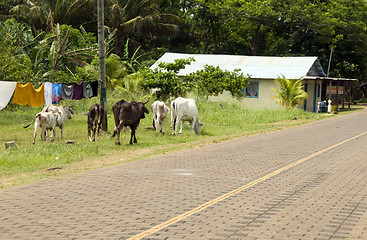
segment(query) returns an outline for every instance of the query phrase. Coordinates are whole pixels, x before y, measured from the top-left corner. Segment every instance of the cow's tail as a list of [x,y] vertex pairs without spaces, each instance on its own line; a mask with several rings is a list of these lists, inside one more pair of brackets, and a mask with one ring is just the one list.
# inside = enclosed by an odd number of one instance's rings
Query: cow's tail
[[28,128],[35,120],[37,117],[40,117],[40,113],[38,113],[35,117],[28,125],[24,126],[24,128]]
[[176,110],[175,109],[175,102],[173,102],[172,105],[172,111]]
[[[176,114],[175,107],[176,109],[175,102],[174,100],[171,104],[171,129],[175,130],[176,119],[175,112]],[[173,122],[172,124],[172,120],[173,118]]]

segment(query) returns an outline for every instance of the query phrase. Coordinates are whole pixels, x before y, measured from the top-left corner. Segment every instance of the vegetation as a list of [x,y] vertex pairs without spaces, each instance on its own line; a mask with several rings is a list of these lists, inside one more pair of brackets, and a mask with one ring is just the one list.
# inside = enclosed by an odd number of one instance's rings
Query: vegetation
[[[90,106],[100,100],[96,98],[77,100],[62,100],[60,105],[72,105],[75,112],[71,120],[67,120],[63,140],[60,139],[60,130],[56,129],[56,142],[41,142],[39,133],[35,145],[32,145],[34,126],[24,129],[23,127],[28,124],[41,109],[11,104],[5,109],[0,112],[0,123],[2,132],[8,133],[0,135],[0,142],[15,141],[17,148],[0,148],[0,188],[8,187],[13,185],[31,182],[50,177],[87,170],[134,160],[147,156],[185,149],[257,133],[285,128],[333,116],[324,114],[309,113],[298,109],[284,110],[249,110],[236,103],[229,104],[224,102],[216,103],[197,101],[200,121],[205,124],[201,129],[200,135],[190,135],[190,126],[185,125],[182,135],[175,137],[168,130],[166,135],[157,136],[151,128],[153,119],[151,114],[142,120],[137,130],[138,143],[130,146],[128,142],[130,134],[129,130],[121,135],[122,146],[114,146],[114,140],[106,137],[113,135],[108,133],[101,136],[99,141],[89,142],[87,135],[87,118],[81,115],[88,111]],[[108,123],[110,132],[114,127],[113,115],[111,109],[113,104],[122,98],[128,100],[126,96],[108,96],[113,100],[108,101]],[[169,115],[166,124],[166,129],[170,129]],[[155,99],[151,99],[146,108],[150,109],[150,105]],[[66,140],[71,140],[74,144],[66,144]]]
[[[206,53],[281,56],[318,56],[323,67],[328,66],[331,50],[333,50],[330,72],[330,77],[343,77],[359,79],[361,84],[367,80],[367,34],[365,30],[367,25],[367,2],[363,0],[309,1],[303,0],[299,1],[223,0],[217,1],[197,0],[187,1],[165,0],[105,0],[105,29],[108,52],[116,54],[123,59],[129,58],[127,69],[137,71],[143,60],[156,59],[166,52]],[[59,71],[68,72],[67,67],[74,75],[77,68],[85,63],[90,64],[93,58],[74,56],[72,57],[81,61],[70,61],[70,50],[95,49],[96,40],[91,40],[90,35],[96,36],[97,30],[96,18],[97,13],[95,1],[87,0],[46,1],[42,0],[0,0],[0,21],[7,26],[0,28],[0,36],[8,36],[8,44],[2,44],[1,54],[19,59],[19,49],[30,51],[21,61],[14,60],[8,63],[8,69],[24,69],[29,71],[29,65],[33,66],[33,74],[23,74],[42,82],[40,76],[56,67]],[[45,53],[52,53],[57,61],[56,52],[49,51],[53,46],[64,46],[60,53],[61,61],[52,62]],[[19,25],[14,29],[5,21],[14,18]],[[76,36],[78,41],[65,41],[71,29],[69,37]],[[57,26],[64,26],[61,35],[57,32]],[[81,32],[82,36],[73,35],[76,29]],[[146,59],[138,59],[138,55],[150,56]],[[4,74],[10,75],[15,71],[9,71]],[[97,55],[93,51],[87,54]],[[53,41],[43,41],[48,38]],[[79,41],[83,46],[78,46]],[[1,79],[12,79],[7,77]]]
[[273,96],[279,104],[283,106],[287,109],[294,108],[300,104],[305,100],[306,100],[308,96],[307,94],[303,89],[302,79],[298,79],[292,80],[288,79],[283,76],[282,76],[280,77],[279,77],[275,80],[278,85],[280,89],[281,90],[279,90],[272,88],[273,90],[276,94],[276,96]]
[[184,69],[186,65],[189,65],[195,59],[191,58],[186,59],[175,59],[173,63],[159,63],[157,68],[153,70],[147,68],[142,71],[145,78],[143,85],[144,90],[156,90],[156,95],[159,100],[165,101],[172,97],[184,96],[191,89],[192,85],[187,81],[183,81],[179,78],[177,74],[180,69]]
[[240,98],[244,96],[243,89],[249,84],[248,79],[243,76],[239,69],[235,69],[235,70],[231,72],[227,70],[224,71],[217,66],[216,67],[208,65],[205,65],[203,70],[199,70],[186,76],[186,79],[191,85],[198,96],[205,96],[207,100],[209,96],[217,96],[225,91],[229,91],[233,97]]

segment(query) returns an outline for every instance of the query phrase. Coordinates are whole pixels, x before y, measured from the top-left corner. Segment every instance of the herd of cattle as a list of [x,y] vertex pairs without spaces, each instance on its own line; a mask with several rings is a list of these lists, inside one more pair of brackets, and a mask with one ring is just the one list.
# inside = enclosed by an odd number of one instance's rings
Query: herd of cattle
[[[178,122],[181,122],[179,134],[182,133],[184,122],[187,121],[191,124],[191,135],[194,130],[196,134],[200,134],[200,129],[203,124],[198,120],[198,109],[194,99],[188,99],[179,97],[171,102],[171,110],[168,107],[163,101],[156,101],[151,105],[151,109],[153,116],[153,127],[158,135],[159,132],[165,133],[165,121],[169,113],[171,112],[171,126],[174,130],[173,134],[177,135]],[[113,105],[112,109],[114,117],[115,126],[112,137],[117,137],[115,144],[120,146],[120,132],[125,127],[130,127],[131,131],[130,144],[137,143],[135,133],[141,119],[145,118],[145,114],[149,114],[148,109],[144,106],[149,102],[149,98],[146,102],[138,102],[134,101],[130,102],[123,100],[117,102]],[[45,106],[41,112],[37,113],[35,117],[30,124],[23,128],[29,127],[34,121],[35,127],[33,137],[33,143],[34,145],[38,129],[41,128],[41,141],[47,141],[48,137],[48,131],[51,131],[50,141],[54,141],[56,136],[56,127],[61,128],[61,140],[63,137],[63,130],[67,119],[71,119],[74,112],[71,106]],[[82,114],[87,116],[88,134],[89,141],[95,141],[96,133],[98,140],[100,133],[103,119],[107,118],[107,114],[103,107],[98,104],[94,104],[90,109],[88,113]]]

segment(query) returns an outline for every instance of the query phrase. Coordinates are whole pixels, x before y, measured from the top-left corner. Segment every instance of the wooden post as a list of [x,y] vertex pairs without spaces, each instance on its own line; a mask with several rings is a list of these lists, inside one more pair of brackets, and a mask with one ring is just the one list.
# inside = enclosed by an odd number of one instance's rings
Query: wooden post
[[331,100],[331,94],[332,90],[331,92],[332,86],[332,81],[333,80],[329,79],[329,98],[327,99]]
[[338,113],[339,111],[339,83],[340,82],[336,81],[337,84],[336,89],[336,109]]
[[[99,58],[99,78],[101,85],[100,98],[100,102],[103,107],[107,117],[107,107],[106,86],[106,80],[105,59],[105,55],[106,49],[105,51],[104,30],[104,0],[98,0],[97,3],[97,12],[98,32],[98,36]],[[102,129],[103,131],[107,131],[107,119],[105,116],[102,121]]]
[[352,85],[352,82],[350,81],[348,81],[348,108],[352,107],[350,106],[351,104],[351,95],[352,87],[351,89]]
[[345,89],[345,81],[343,81],[343,100],[342,109],[346,108],[345,107],[346,96]]

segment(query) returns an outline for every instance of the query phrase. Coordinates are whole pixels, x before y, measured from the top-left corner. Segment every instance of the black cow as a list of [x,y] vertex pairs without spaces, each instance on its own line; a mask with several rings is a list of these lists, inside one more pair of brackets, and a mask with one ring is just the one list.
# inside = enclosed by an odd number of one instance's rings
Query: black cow
[[[99,139],[100,131],[103,118],[106,118],[106,113],[102,105],[98,104],[93,104],[95,105],[92,105],[88,113],[87,113],[88,133],[88,137],[90,141],[95,141],[95,136],[97,130],[97,139]],[[91,133],[92,131],[92,135]]]
[[116,102],[112,108],[115,120],[115,126],[114,132],[112,136],[113,138],[117,133],[117,137],[115,145],[120,145],[120,133],[123,127],[129,126],[131,130],[130,144],[133,144],[133,137],[134,139],[134,143],[137,143],[135,132],[140,123],[140,119],[145,118],[145,113],[149,114],[149,112],[145,105],[149,100],[149,99],[145,102],[137,102],[133,100],[132,102],[127,102],[123,100]]

